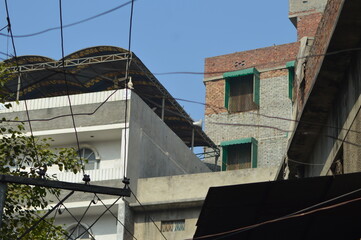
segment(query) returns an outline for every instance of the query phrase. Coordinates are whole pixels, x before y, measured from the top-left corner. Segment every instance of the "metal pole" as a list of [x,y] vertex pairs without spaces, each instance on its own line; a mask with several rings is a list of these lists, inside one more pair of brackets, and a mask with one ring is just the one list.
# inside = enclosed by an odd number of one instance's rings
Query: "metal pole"
[[165,99],[163,96],[162,101],[162,109],[161,118],[164,122],[165,105]]
[[2,224],[3,211],[5,203],[7,188],[7,184],[5,183],[1,183],[0,181],[0,229]]
[[106,187],[94,185],[90,185],[74,183],[60,181],[40,179],[41,178],[30,178],[17,176],[3,175],[0,174],[0,183],[8,183],[21,184],[38,186],[55,188],[59,189],[63,189],[77,191],[85,192],[102,194],[118,196],[124,197],[130,197],[130,190],[127,188],[122,188]]
[[193,127],[192,130],[192,134],[191,147],[192,153],[194,149],[194,139],[195,131]]
[[19,72],[18,78],[17,93],[16,100],[19,101],[20,90],[21,84],[21,75]]

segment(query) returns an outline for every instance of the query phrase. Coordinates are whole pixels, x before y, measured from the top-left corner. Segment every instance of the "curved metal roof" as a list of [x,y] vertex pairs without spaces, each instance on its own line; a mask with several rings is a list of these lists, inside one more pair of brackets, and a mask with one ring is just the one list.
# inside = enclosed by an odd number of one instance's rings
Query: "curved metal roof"
[[[62,60],[57,61],[43,56],[22,56],[10,59],[5,62],[14,66],[18,64],[19,68],[13,66],[13,70],[21,73],[21,88],[18,92],[18,74],[13,74],[9,76],[9,80],[1,91],[5,94],[9,96],[8,100],[14,100],[17,92],[19,96],[19,100],[59,96],[67,94],[67,86],[69,94],[76,94],[124,88],[125,81],[118,80],[125,77],[126,61],[130,52],[122,48],[111,46],[97,46],[80,50],[64,57],[65,70],[66,74],[63,73]],[[137,94],[152,108],[157,107],[155,111],[157,115],[161,116],[162,99],[165,99],[165,112],[164,121],[189,147],[191,144],[193,121],[190,117],[164,87],[146,67],[136,55],[132,53],[132,60],[130,66],[129,73],[132,77],[134,87],[133,91]],[[211,141],[199,127],[195,127],[195,133],[194,146],[208,146],[216,149],[216,145]]]

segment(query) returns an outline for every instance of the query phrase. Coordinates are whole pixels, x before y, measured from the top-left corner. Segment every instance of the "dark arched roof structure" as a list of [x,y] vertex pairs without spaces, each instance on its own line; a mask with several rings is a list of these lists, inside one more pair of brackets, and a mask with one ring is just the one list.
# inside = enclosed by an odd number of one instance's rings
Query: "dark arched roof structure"
[[[7,75],[9,79],[7,83],[0,91],[5,95],[9,96],[8,100],[15,100],[17,95],[19,100],[40,98],[66,95],[67,93],[74,94],[94,92],[124,88],[125,81],[118,81],[125,78],[126,63],[129,55],[128,51],[122,48],[111,46],[96,46],[77,51],[64,57],[65,73],[63,72],[62,60],[59,61],[42,56],[22,56],[6,60],[5,63],[11,65],[15,74]],[[192,139],[192,129],[195,128],[194,146],[206,146],[217,149],[216,145],[205,135],[201,128],[192,126],[193,121],[190,117],[164,87],[133,52],[132,59],[129,69],[129,73],[132,77],[132,81],[134,85],[134,92],[142,98],[151,108],[155,109],[156,114],[161,116],[161,107],[164,99],[165,108],[164,117],[164,122],[190,147]],[[19,85],[19,78],[22,83]],[[21,78],[18,77],[20,72]]]

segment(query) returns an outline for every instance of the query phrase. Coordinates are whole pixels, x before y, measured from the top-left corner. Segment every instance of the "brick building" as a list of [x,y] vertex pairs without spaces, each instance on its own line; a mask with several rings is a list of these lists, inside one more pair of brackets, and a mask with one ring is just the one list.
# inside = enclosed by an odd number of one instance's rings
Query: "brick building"
[[224,170],[231,170],[235,169],[279,166],[285,154],[289,137],[289,132],[293,125],[293,119],[296,112],[293,107],[294,93],[294,66],[296,58],[307,50],[312,42],[327,1],[311,0],[307,1],[295,0],[289,0],[289,18],[296,27],[298,35],[297,42],[212,57],[205,59],[205,71],[204,82],[206,89],[205,129],[208,136],[217,144],[221,146],[221,161],[215,160],[217,165]]
[[361,171],[360,131],[361,79],[361,71],[360,66],[361,58],[360,51],[361,34],[359,30],[361,23],[361,18],[359,14],[361,7],[360,1],[352,0],[329,0],[315,36],[313,46],[305,56],[305,64],[296,64],[295,107],[295,116],[298,121],[292,134],[287,152],[287,157],[282,174],[289,178],[297,178],[341,174]]

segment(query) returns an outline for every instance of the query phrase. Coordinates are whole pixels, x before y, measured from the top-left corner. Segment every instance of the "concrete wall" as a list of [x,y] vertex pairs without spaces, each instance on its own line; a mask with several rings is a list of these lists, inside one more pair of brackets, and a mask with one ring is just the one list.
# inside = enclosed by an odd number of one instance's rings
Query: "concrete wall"
[[157,225],[161,227],[161,221],[178,220],[185,219],[185,230],[176,232],[163,232],[167,239],[180,240],[191,239],[196,229],[196,223],[204,200],[208,191],[209,187],[258,182],[261,181],[269,181],[274,179],[278,168],[260,168],[258,169],[248,169],[223,172],[204,173],[187,175],[140,179],[138,181],[138,197],[147,210],[146,214],[141,208],[135,204],[131,205],[135,213],[134,234],[139,239],[162,239],[160,234],[149,218],[150,215]]
[[209,168],[205,166],[173,131],[133,92],[130,105],[129,134],[129,154],[127,170],[129,177],[134,179],[150,177],[175,175],[202,172],[210,172]]
[[[112,124],[115,123],[123,123],[124,121],[124,108],[125,104],[121,101],[124,97],[122,91],[119,91],[115,94],[101,107],[93,114],[92,114],[98,107],[112,92],[110,90],[105,92],[90,93],[73,95],[70,96],[74,115],[81,114],[81,115],[75,117],[75,122],[77,127]],[[73,124],[70,115],[70,110],[68,100],[66,96],[62,96],[58,97],[46,98],[39,99],[27,100],[30,119],[55,119],[48,121],[33,121],[32,126],[34,131],[73,128]],[[12,103],[13,107],[8,110],[0,110],[0,113],[8,119],[13,119],[17,117],[21,120],[27,121],[26,109],[24,101],[20,101],[20,104]],[[28,130],[28,123],[24,125]],[[63,117],[58,117],[62,115],[66,115]]]
[[344,162],[344,172],[347,173],[361,171],[361,153],[359,145],[360,141],[360,124],[361,92],[361,55],[359,52],[350,65],[350,68],[342,84],[336,99],[332,110],[329,115],[326,125],[332,127],[324,127],[312,152],[310,159],[310,164],[318,164],[316,165],[306,166],[305,171],[306,176],[316,176],[330,174],[329,170],[333,162],[340,152],[343,151],[342,157]]
[[307,12],[314,11],[323,12],[328,0],[289,0],[289,9],[290,15],[301,12]]
[[[75,120],[80,139],[80,145],[93,148],[98,154],[100,159],[99,170],[114,169],[123,169],[123,160],[126,159],[126,176],[130,178],[132,190],[137,192],[137,178],[164,176],[203,172],[210,172],[209,168],[202,163],[183,142],[134,92],[128,96],[128,129],[124,119],[125,104],[123,91],[118,91],[94,114],[83,116],[76,116]],[[44,137],[54,136],[53,147],[76,147],[74,131],[70,116],[49,121],[32,123],[34,134]],[[53,98],[28,100],[30,119],[36,119],[49,118],[64,114],[69,114],[69,108],[65,96]],[[100,93],[82,94],[72,96],[74,114],[93,112],[112,92],[100,92]],[[97,239],[130,239],[122,227],[116,226],[116,220],[111,217],[102,220],[98,225],[93,227],[93,231]],[[92,198],[92,194],[76,192],[68,202],[75,204],[74,211],[79,211],[87,205]],[[21,119],[26,119],[25,109],[23,105],[16,105],[12,110],[2,110],[2,116],[6,115],[8,119],[17,116]],[[118,216],[132,228],[132,215],[127,207],[128,203],[117,205]],[[114,179],[106,181],[92,181],[92,184],[113,187],[123,187],[121,180],[123,176],[123,170],[121,174]],[[90,225],[95,216],[88,214],[83,222]],[[63,221],[59,220],[59,224],[71,224],[73,220],[63,217]],[[128,156],[124,156],[125,143]],[[113,196],[101,196],[106,200]],[[135,202],[135,198],[129,198],[129,202]],[[124,133],[129,130],[129,137]],[[80,180],[82,174],[78,174]],[[64,191],[63,196],[67,193]]]

